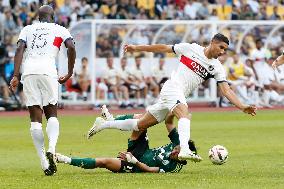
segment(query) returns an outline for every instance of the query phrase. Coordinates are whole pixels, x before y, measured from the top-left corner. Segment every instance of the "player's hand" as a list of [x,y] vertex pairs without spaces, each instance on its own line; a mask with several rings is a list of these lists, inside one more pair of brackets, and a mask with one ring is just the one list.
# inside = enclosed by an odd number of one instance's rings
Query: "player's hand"
[[124,48],[124,53],[129,52],[134,52],[136,49],[135,45],[125,45]]
[[244,107],[242,111],[245,113],[249,114],[253,116],[257,115],[256,114],[256,110],[257,110],[256,106],[252,105]]
[[9,88],[14,92],[15,92],[19,83],[19,81],[18,77],[14,76],[13,77],[11,81],[10,80],[10,84]]
[[65,83],[72,75],[73,74],[68,73],[67,75],[60,77],[59,76],[58,82],[61,84]]
[[120,152],[119,154],[119,158],[128,162],[132,164],[135,164],[139,161],[129,152]]

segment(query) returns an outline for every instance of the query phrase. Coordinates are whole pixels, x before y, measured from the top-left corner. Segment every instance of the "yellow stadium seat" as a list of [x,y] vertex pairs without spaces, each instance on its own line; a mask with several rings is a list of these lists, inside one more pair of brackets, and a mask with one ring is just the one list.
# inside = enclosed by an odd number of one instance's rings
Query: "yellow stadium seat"
[[145,10],[149,10],[154,8],[155,4],[155,0],[137,0],[137,7],[140,8],[144,8]]
[[266,10],[267,16],[271,16],[273,13],[273,7],[275,6],[268,5],[267,7],[266,5]]
[[64,6],[64,0],[56,0],[56,4],[59,9],[63,4]]
[[225,5],[224,8],[224,14],[226,17],[232,13],[232,6],[230,5]]
[[185,25],[176,25],[174,29],[176,33],[184,33],[185,31]]
[[284,6],[278,6],[278,10],[277,13],[281,16],[279,17],[283,18],[284,12]]
[[109,6],[105,5],[102,5],[101,8],[104,15],[108,15],[110,12]]
[[223,7],[221,5],[217,5],[215,8],[217,11],[217,16],[218,16],[220,20],[224,20],[225,18],[224,12],[223,11]]

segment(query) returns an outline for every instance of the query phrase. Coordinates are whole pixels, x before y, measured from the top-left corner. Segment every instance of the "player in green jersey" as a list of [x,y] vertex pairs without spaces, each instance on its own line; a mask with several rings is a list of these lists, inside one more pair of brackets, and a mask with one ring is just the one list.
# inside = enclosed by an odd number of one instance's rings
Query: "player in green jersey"
[[[133,132],[128,142],[128,147],[127,152],[120,152],[118,158],[71,158],[60,154],[56,154],[57,160],[60,163],[64,163],[80,167],[86,169],[105,168],[113,172],[151,172],[155,173],[164,172],[178,172],[182,169],[183,165],[188,163],[184,160],[178,160],[178,154],[180,150],[179,145],[179,138],[178,133],[176,129],[173,124],[172,119],[168,119],[166,123],[167,128],[169,133],[168,138],[169,136],[171,142],[169,144],[156,148],[150,149],[148,140],[147,131],[141,132]],[[113,118],[111,114],[106,115],[102,115],[104,119],[122,120],[131,119],[141,116],[140,114],[118,116],[117,118]],[[196,149],[193,141],[189,141],[190,150],[196,153]]]

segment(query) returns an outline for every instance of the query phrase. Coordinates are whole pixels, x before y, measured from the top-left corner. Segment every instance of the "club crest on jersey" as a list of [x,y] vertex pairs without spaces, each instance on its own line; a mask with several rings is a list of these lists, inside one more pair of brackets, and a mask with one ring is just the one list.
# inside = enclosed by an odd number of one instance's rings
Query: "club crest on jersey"
[[214,69],[213,65],[211,65],[208,67],[209,71],[213,71]]
[[[213,77],[204,67],[195,61],[183,55],[182,54],[180,61],[182,63],[198,75],[205,80],[206,80]],[[212,65],[212,70],[214,69]]]

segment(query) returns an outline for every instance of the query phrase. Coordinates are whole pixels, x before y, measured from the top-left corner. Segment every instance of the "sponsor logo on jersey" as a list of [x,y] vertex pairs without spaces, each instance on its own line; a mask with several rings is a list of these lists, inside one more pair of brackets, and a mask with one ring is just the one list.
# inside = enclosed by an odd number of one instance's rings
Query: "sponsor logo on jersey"
[[[183,55],[182,54],[180,61],[182,63],[194,72],[199,76],[205,80],[210,79],[208,78],[213,78],[213,75],[208,72],[206,68],[205,68],[200,64],[193,60]],[[212,65],[212,70],[214,69]]]

